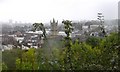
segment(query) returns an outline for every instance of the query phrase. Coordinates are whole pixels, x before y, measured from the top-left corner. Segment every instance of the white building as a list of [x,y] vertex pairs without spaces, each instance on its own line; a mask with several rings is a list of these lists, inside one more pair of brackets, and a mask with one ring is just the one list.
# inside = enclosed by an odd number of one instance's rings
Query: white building
[[66,35],[64,31],[59,31],[57,35],[65,37]]
[[24,39],[24,37],[15,37],[16,41],[18,41],[20,44]]
[[41,31],[34,31],[36,32],[32,31],[27,31],[26,34],[43,34],[43,32]]

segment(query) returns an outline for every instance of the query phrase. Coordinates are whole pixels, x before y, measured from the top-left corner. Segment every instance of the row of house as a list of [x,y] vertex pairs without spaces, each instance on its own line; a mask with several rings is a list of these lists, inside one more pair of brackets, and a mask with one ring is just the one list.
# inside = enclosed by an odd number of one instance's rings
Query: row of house
[[[12,35],[4,35],[0,36],[2,37],[3,44],[1,45],[8,45],[3,47],[4,49],[8,49],[6,47],[10,48],[9,47],[10,45],[14,45],[10,47],[11,50],[11,47],[16,47],[24,49],[35,48],[41,48],[44,43],[44,42],[43,38],[44,39],[42,35],[44,33],[41,31],[34,31],[36,32],[31,31],[27,31],[23,33],[22,33],[18,31]],[[99,36],[99,34],[101,30],[100,26],[99,25],[95,25],[91,24],[92,25],[84,25],[80,28],[82,28],[81,30],[75,29],[74,30],[71,34],[70,37],[74,40],[79,38],[81,42],[82,41],[85,41],[86,39],[87,34],[89,36]],[[60,40],[64,38],[66,35],[64,31],[62,30],[63,31],[58,31],[58,21],[56,22],[53,18],[53,21],[50,21],[51,25],[51,29],[46,29],[46,34],[48,39],[56,38],[56,40]]]

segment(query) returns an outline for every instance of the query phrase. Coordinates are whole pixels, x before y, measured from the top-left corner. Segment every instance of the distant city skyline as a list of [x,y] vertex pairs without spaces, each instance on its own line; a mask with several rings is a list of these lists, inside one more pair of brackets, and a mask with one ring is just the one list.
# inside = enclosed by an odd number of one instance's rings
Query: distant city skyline
[[10,19],[14,21],[21,22],[25,22],[29,23],[40,22],[47,23],[54,18],[60,22],[64,19],[73,20],[96,20],[97,18],[97,13],[100,12],[105,16],[105,19],[117,19],[118,17],[118,4],[119,0],[0,0],[0,21],[7,21],[7,23]]

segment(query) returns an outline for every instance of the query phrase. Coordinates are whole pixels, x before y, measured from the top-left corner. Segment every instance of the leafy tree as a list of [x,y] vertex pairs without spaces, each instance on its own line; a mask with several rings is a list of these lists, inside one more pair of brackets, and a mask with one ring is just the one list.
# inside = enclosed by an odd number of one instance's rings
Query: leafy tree
[[63,20],[62,23],[64,23],[65,32],[67,36],[65,38],[65,45],[67,49],[65,49],[66,55],[65,59],[66,58],[68,58],[64,60],[65,62],[65,69],[68,70],[72,70],[73,69],[72,64],[71,58],[72,52],[71,47],[71,43],[70,32],[71,34],[73,30],[72,25],[72,21],[67,20]]
[[100,50],[97,48],[93,48],[89,45],[85,43],[80,43],[80,44],[77,42],[76,41],[74,45],[72,45],[72,49],[73,53],[72,55],[72,59],[74,59],[73,62],[74,60],[73,65],[76,70],[85,70],[83,69],[87,70],[85,69],[89,70],[98,69],[100,68],[96,65],[100,65],[97,63],[97,56],[101,55],[100,54]]
[[46,40],[46,31],[44,25],[41,23],[34,23],[33,26],[33,31],[40,30],[43,32],[43,36]]
[[118,51],[120,44],[119,43],[118,36],[119,38],[118,33],[111,33],[110,35],[102,40],[100,44],[101,54],[102,54],[99,58],[100,61],[98,62],[102,64],[101,65],[103,66],[103,69],[118,69]]
[[100,42],[100,38],[92,36],[87,38],[86,43],[90,45],[94,48],[94,47],[99,46]]
[[15,65],[16,58],[20,56],[21,54],[20,50],[21,51],[20,49],[13,49],[11,50],[6,50],[3,52],[2,53],[2,60],[5,65],[6,65],[8,70],[14,70],[16,67],[16,63]]
[[22,57],[22,61],[21,63],[20,58],[17,58],[16,61],[16,69],[19,70],[38,70],[39,69],[36,57],[35,51],[36,50],[32,48],[30,49],[26,52],[23,52]]

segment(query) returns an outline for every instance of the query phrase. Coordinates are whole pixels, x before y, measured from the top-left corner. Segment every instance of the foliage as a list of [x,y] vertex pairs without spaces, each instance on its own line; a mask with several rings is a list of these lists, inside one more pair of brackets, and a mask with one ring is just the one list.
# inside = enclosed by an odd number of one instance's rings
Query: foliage
[[[89,40],[85,42],[79,43],[79,42],[77,39],[74,44],[69,39],[68,43],[71,46],[68,46],[68,45],[63,48],[57,48],[56,46],[52,48],[44,48],[34,49],[32,48],[27,51],[22,50],[22,60],[21,62],[21,58],[19,54],[20,52],[20,50],[11,50],[10,52],[8,51],[3,52],[3,54],[5,57],[3,59],[4,64],[2,65],[5,67],[4,70],[7,66],[7,69],[10,69],[13,63],[14,63],[13,58],[14,58],[16,66],[14,69],[19,70],[70,70],[70,65],[71,63],[72,68],[71,70],[117,70],[119,69],[118,64],[118,50],[120,46],[118,37],[119,37],[118,33],[111,33],[109,36],[102,38],[99,39],[99,38],[90,37],[90,40]],[[69,64],[65,62],[69,59],[67,58],[70,57],[70,59]],[[95,41],[96,42],[98,42],[98,43],[94,45]],[[9,63],[6,61],[10,60]],[[66,41],[65,44],[67,44]],[[13,55],[14,57],[11,56]],[[3,65],[5,64],[6,66]],[[91,43],[92,42],[94,43]],[[93,47],[94,46],[94,49]],[[71,50],[68,50],[69,49]],[[9,57],[10,56],[12,57]]]
[[33,26],[33,31],[37,31],[41,30],[43,32],[43,36],[46,40],[46,31],[44,25],[45,24],[39,23],[34,23]]
[[2,51],[2,60],[4,64],[8,67],[8,70],[12,70],[16,68],[16,63],[15,65],[16,58],[20,56],[20,51],[21,51],[18,47],[17,49],[7,50],[6,49],[3,53]]
[[65,66],[63,67],[67,70],[73,70],[72,63],[71,54],[72,56],[71,43],[70,32],[71,34],[73,30],[72,25],[72,21],[66,20],[65,20],[61,22],[64,23],[65,32],[67,36],[65,38],[65,48],[66,46],[65,53],[66,53],[64,61]]
[[100,61],[98,62],[101,63],[103,65],[103,69],[118,69],[118,49],[120,45],[118,41],[119,40],[118,37],[118,33],[111,33],[108,37],[104,38],[100,44],[100,47],[102,55],[99,57]]
[[22,53],[22,62],[19,57],[18,59],[17,57],[16,62],[16,69],[19,70],[37,70],[38,68],[37,59],[36,61],[35,53],[35,49],[32,48],[30,49],[26,52]]
[[87,38],[86,43],[90,45],[94,48],[94,47],[99,46],[100,42],[100,38],[92,36]]
[[4,62],[2,64],[2,70],[7,70],[8,68]]

